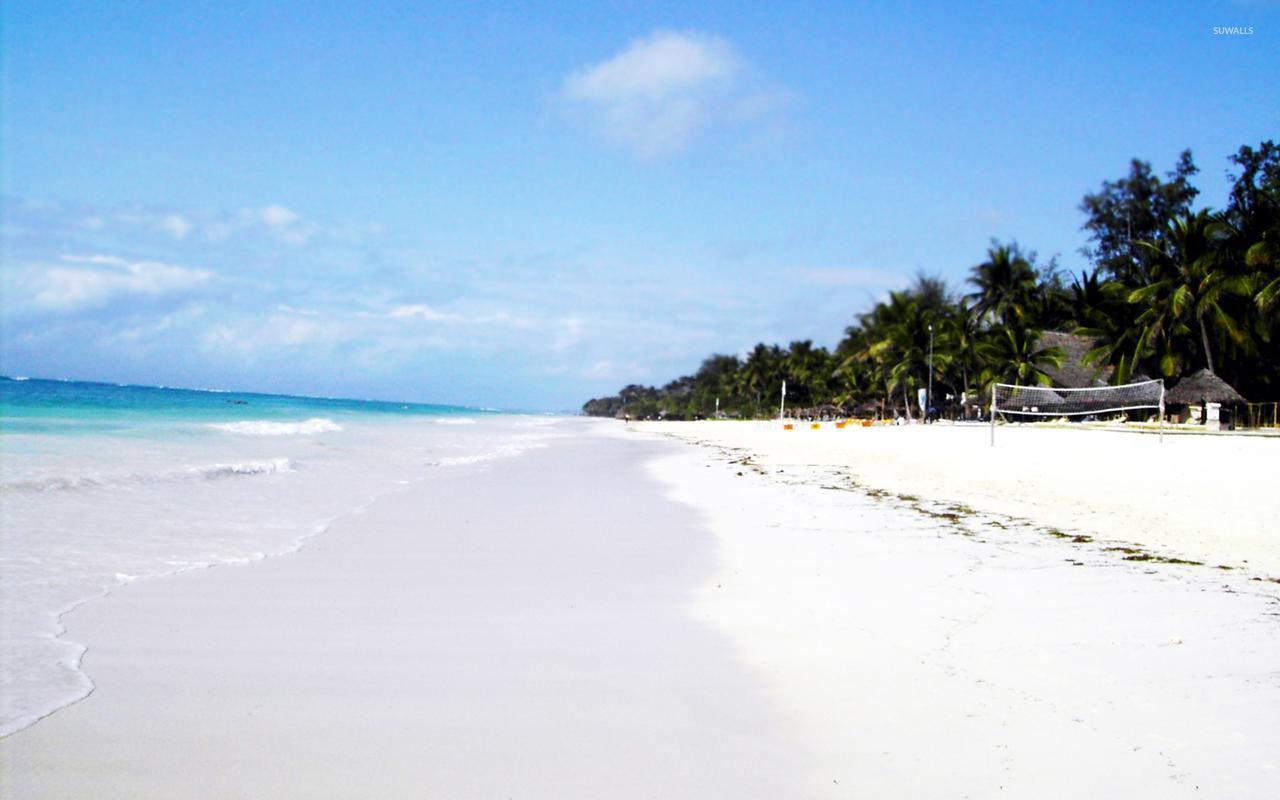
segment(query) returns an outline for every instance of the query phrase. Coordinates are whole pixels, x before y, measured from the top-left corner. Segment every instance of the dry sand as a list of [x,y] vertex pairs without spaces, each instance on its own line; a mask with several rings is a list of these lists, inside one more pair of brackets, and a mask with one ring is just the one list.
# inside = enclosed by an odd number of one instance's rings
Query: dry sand
[[[1006,515],[1034,517],[1066,499],[1035,501],[1032,477],[1003,513],[956,514],[948,505],[869,494],[849,483],[848,439],[771,441],[748,424],[670,428],[720,446],[690,447],[615,425],[582,422],[544,450],[423,481],[332,528],[295,555],[130,585],[67,616],[68,636],[91,646],[84,665],[98,687],[88,699],[0,742],[5,797],[431,797],[662,798],[1269,797],[1280,796],[1280,622],[1276,586],[1244,570],[1130,561],[1103,540],[1072,542]],[[976,510],[1003,496],[980,446],[932,450],[931,430],[894,430],[855,441],[880,453],[857,462],[857,482],[910,494],[918,451],[962,453],[990,497],[960,497]],[[1247,540],[1210,560],[1265,563],[1265,548]],[[1117,492],[1104,484],[1115,459],[1098,458],[1099,495]],[[1089,501],[1075,518],[1104,521],[1110,513]],[[1178,538],[1209,548],[1225,534]],[[1154,502],[1138,488],[1129,506]]]
[[[1002,514],[959,509],[953,503],[895,496],[931,483],[911,474],[922,454],[894,450],[924,447],[923,431],[884,430],[874,456],[832,458],[849,440],[793,437],[778,443],[751,424],[640,426],[714,443],[653,465],[674,499],[701,509],[719,541],[719,573],[699,597],[698,614],[732,637],[744,659],[766,677],[795,737],[806,743],[816,765],[808,797],[1265,798],[1280,796],[1280,732],[1272,722],[1280,711],[1280,587],[1244,570],[1133,560],[1133,548],[1082,535],[1074,536]],[[1038,507],[1024,481],[1020,505],[1001,507],[1030,513]],[[952,471],[948,488],[963,500],[964,474]],[[851,462],[863,469],[856,484],[847,478]],[[876,472],[883,460],[895,464],[885,475]],[[1001,502],[995,492],[980,505]],[[1105,517],[1095,506],[1088,519]]]
[[1152,434],[1116,431],[1018,426],[998,426],[994,448],[986,425],[919,425],[834,428],[829,422],[818,429],[783,430],[774,422],[700,422],[696,423],[640,423],[634,427],[716,447],[742,449],[770,468],[813,468],[838,472],[867,488],[908,495],[1031,520],[1041,525],[1134,543],[1170,556],[1246,568],[1258,575],[1280,578],[1280,438],[1231,435]]

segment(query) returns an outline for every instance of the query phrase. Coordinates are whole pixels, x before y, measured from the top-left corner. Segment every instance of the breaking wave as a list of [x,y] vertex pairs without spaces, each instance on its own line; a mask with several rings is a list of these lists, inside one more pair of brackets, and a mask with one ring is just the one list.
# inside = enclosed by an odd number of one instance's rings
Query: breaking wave
[[300,422],[274,422],[258,420],[215,424],[209,426],[215,429],[238,434],[264,436],[310,435],[321,433],[341,431],[343,429],[330,419],[317,417]]
[[285,457],[228,464],[218,463],[178,471],[151,473],[133,473],[117,475],[70,476],[56,476],[40,479],[8,482],[1,485],[5,492],[52,492],[85,489],[142,486],[163,482],[216,480],[234,477],[262,475],[294,471],[296,467],[293,461]]

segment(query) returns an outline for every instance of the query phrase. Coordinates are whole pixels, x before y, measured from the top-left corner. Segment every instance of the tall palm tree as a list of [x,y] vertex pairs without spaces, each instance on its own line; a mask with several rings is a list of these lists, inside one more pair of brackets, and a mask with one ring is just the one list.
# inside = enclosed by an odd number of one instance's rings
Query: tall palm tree
[[834,394],[836,403],[846,404],[872,399],[882,399],[878,387],[882,386],[877,364],[869,355],[871,336],[860,322],[845,328],[845,335],[833,355],[832,376]]
[[794,387],[797,402],[805,401],[812,405],[817,405],[829,399],[830,361],[826,348],[814,348],[811,339],[791,343],[784,360],[785,374],[788,380],[788,389],[789,395]]
[[1265,239],[1260,242],[1254,242],[1244,253],[1244,262],[1254,271],[1253,278],[1257,290],[1253,295],[1253,301],[1257,306],[1259,311],[1270,311],[1280,300],[1280,246]]
[[992,330],[989,337],[978,345],[978,350],[985,363],[982,378],[986,386],[996,383],[1049,386],[1053,381],[1046,371],[1046,367],[1060,367],[1066,355],[1060,347],[1041,347],[1040,343],[1043,332],[1035,329],[1004,326]]
[[750,352],[738,374],[739,378],[739,390],[746,398],[753,399],[754,411],[755,416],[759,417],[762,398],[772,395],[780,386],[782,378],[782,367],[784,352],[777,345],[769,346],[759,342]]
[[1037,274],[1030,261],[1016,244],[1004,245],[993,243],[988,252],[986,261],[973,267],[969,281],[978,290],[968,296],[975,301],[974,309],[977,314],[1003,324],[1020,324],[1026,321],[1036,302],[1038,291]]
[[1136,321],[1142,309],[1127,302],[1132,289],[1118,281],[1104,279],[1101,269],[1088,273],[1083,271],[1070,288],[1072,315],[1075,322],[1072,333],[1092,339],[1092,347],[1082,358],[1083,363],[1091,365],[1112,365],[1112,380],[1118,384],[1126,383],[1136,369],[1134,351],[1139,332]]
[[982,332],[982,318],[969,303],[968,298],[962,298],[940,321],[934,357],[935,376],[940,372],[950,377],[954,387],[967,394],[972,390],[971,381],[980,371],[980,363],[976,348]]
[[1151,255],[1153,283],[1130,292],[1129,301],[1145,307],[1137,320],[1140,331],[1136,351],[1156,350],[1160,372],[1171,378],[1184,366],[1181,362],[1183,354],[1192,349],[1186,339],[1193,335],[1192,324],[1198,329],[1201,359],[1211,372],[1216,371],[1210,339],[1210,329],[1237,344],[1245,344],[1245,334],[1240,322],[1227,312],[1222,300],[1232,295],[1246,295],[1251,287],[1248,277],[1230,273],[1221,262],[1217,245],[1229,232],[1219,216],[1205,209],[1173,220],[1166,231],[1164,247],[1145,241],[1137,243]]
[[911,394],[927,382],[929,367],[928,355],[930,334],[928,326],[941,319],[933,308],[922,308],[918,296],[909,291],[891,292],[888,303],[879,305],[873,312],[875,323],[873,341],[868,354],[881,362],[889,393],[897,390],[902,394],[907,416],[912,417]]

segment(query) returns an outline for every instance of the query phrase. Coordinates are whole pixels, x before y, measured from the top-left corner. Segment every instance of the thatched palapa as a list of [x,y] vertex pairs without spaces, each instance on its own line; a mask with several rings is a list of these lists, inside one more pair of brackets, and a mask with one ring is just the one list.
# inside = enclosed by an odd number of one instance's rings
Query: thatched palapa
[[1166,403],[1172,405],[1196,405],[1202,402],[1211,402],[1226,405],[1244,404],[1248,402],[1232,387],[1215,374],[1206,368],[1180,380],[1166,395]]
[[1048,366],[1044,368],[1045,373],[1051,378],[1055,386],[1070,388],[1089,388],[1107,385],[1112,373],[1112,367],[1108,365],[1096,366],[1084,364],[1084,357],[1095,345],[1095,341],[1087,337],[1060,331],[1044,331],[1041,336],[1038,344],[1039,348],[1059,347],[1063,351],[1064,357],[1061,365],[1056,367]]

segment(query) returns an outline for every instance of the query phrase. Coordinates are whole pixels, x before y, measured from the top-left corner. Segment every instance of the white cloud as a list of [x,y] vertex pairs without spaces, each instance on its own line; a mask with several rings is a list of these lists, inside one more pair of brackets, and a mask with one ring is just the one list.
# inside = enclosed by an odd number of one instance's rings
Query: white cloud
[[284,313],[306,316],[318,316],[320,312],[316,309],[295,307],[284,304],[277,305],[277,311]]
[[470,315],[454,312],[440,311],[424,304],[408,304],[397,306],[382,314],[370,314],[366,312],[361,316],[372,317],[382,316],[391,319],[400,320],[419,319],[432,322],[466,324],[486,324],[503,323],[518,324],[508,313],[500,311],[490,314]]
[[606,61],[579,69],[564,79],[559,95],[573,108],[583,111],[590,126],[608,141],[648,159],[682,152],[707,126],[718,122],[732,124],[743,122],[743,110],[760,104],[749,98],[745,104],[742,83],[743,64],[728,41],[719,36],[692,31],[658,31],[630,43],[621,53]]
[[553,343],[553,351],[559,352],[568,349],[581,340],[583,333],[583,321],[575,317],[567,317],[559,321],[560,331]]
[[271,205],[262,209],[260,213],[260,217],[263,223],[270,227],[279,229],[289,227],[300,219],[299,215],[288,208],[278,205]]
[[46,310],[65,313],[103,305],[116,298],[129,295],[158,296],[192,290],[208,282],[212,273],[158,262],[128,261],[119,257],[102,255],[74,256],[63,256],[64,262],[83,266],[47,268],[38,278],[41,287],[32,300],[36,306]]
[[161,220],[160,227],[172,235],[176,239],[182,240],[192,230],[193,225],[180,214],[170,214]]
[[264,233],[291,244],[304,244],[321,230],[318,225],[304,218],[301,214],[281,205],[272,204],[259,209],[243,208],[236,212],[227,212],[205,216],[201,227],[206,238],[213,242],[220,242],[245,233],[256,234]]
[[440,312],[424,304],[410,304],[397,306],[386,313],[387,317],[393,319],[407,319],[418,318],[430,321],[450,321],[456,316]]
[[317,226],[302,219],[301,215],[281,205],[269,205],[260,210],[258,216],[261,222],[275,235],[282,240],[294,244],[304,244],[317,230]]

